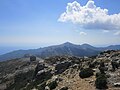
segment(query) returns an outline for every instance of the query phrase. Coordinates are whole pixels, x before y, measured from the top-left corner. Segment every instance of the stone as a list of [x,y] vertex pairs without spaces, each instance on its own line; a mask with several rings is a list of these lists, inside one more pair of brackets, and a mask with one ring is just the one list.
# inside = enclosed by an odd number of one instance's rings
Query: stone
[[69,87],[65,86],[60,89],[61,90],[68,90],[68,88]]
[[60,74],[70,67],[71,66],[71,62],[67,61],[64,61],[60,63],[55,66],[56,74]]
[[45,64],[41,63],[38,63],[35,69],[35,75],[34,76],[35,78],[38,72],[39,71],[44,70],[45,67],[46,69]]
[[47,86],[46,85],[45,90],[49,90],[51,89]]
[[120,82],[116,83],[114,83],[115,88],[116,87],[120,87]]
[[51,70],[42,70],[38,71],[38,72],[36,76],[36,79],[43,81],[51,78],[52,76]]
[[30,61],[33,62],[31,61],[36,61],[36,56],[30,56]]

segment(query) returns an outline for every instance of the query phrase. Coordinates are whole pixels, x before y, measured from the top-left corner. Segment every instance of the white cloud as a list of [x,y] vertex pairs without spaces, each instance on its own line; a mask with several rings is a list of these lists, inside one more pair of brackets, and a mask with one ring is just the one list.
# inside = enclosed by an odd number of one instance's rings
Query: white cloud
[[110,30],[120,30],[120,13],[116,14],[109,15],[108,12],[108,10],[107,9],[103,9],[99,7],[97,7],[94,3],[94,1],[90,0],[89,0],[85,6],[81,6],[80,3],[79,3],[76,1],[67,4],[66,11],[60,15],[59,19],[57,20],[63,22],[67,22],[69,21],[75,24],[79,24],[82,28],[89,29],[95,29]]
[[86,35],[88,34],[84,32],[80,32],[80,35]]
[[120,35],[120,31],[118,31],[113,34],[115,35]]

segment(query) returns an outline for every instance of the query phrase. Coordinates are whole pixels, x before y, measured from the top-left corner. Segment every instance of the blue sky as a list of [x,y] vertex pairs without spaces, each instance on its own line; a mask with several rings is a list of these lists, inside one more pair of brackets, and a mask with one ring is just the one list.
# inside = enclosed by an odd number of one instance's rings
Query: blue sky
[[[67,20],[63,21],[59,21],[61,15],[65,12],[66,12],[66,7],[69,6],[68,3],[74,4],[72,3],[75,2],[75,0],[0,0],[0,48],[2,48],[0,52],[4,53],[4,50],[6,53],[7,49],[3,49],[3,48],[12,47],[12,49],[8,49],[13,51],[13,48],[18,49],[21,48],[19,49],[35,48],[47,46],[56,44],[60,44],[68,41],[77,44],[89,43],[95,46],[101,46],[115,44],[120,44],[120,31],[119,27],[117,29],[117,31],[115,26],[119,26],[119,23],[113,25],[113,30],[109,30],[109,27],[104,26],[102,22],[103,29],[100,26],[99,31],[96,27],[95,29],[94,26],[97,27],[96,25],[92,24],[92,29],[87,24],[87,29],[86,26],[82,25],[84,23],[79,22],[73,23],[74,21],[70,18]],[[120,13],[120,0],[93,0],[94,4],[102,9],[106,9],[108,10],[108,14],[104,16],[112,15],[117,14],[118,17],[118,21],[120,19],[118,14]],[[78,2],[82,7],[86,5],[89,1],[87,0],[76,0],[77,4]],[[105,22],[105,25],[112,25],[111,23],[107,24]],[[65,17],[69,16],[67,13]],[[73,18],[74,14],[72,14]],[[80,19],[78,16],[78,20]],[[110,19],[111,21],[114,19]],[[107,28],[107,30],[105,29],[103,28]],[[112,18],[111,16],[109,17]],[[63,20],[63,16],[62,19]]]

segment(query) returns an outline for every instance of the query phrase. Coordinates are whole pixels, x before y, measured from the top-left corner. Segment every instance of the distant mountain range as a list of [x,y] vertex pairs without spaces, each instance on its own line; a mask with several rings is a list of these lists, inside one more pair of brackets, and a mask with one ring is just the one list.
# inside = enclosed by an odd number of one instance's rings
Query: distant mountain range
[[67,42],[66,43],[58,45],[51,46],[42,48],[35,49],[23,50],[18,50],[11,52],[1,55],[0,56],[0,61],[14,59],[14,58],[18,58],[25,57],[23,56],[29,54],[38,56],[42,58],[53,56],[60,55],[69,55],[82,57],[85,56],[91,56],[96,55],[102,51],[107,50],[120,50],[120,45],[113,45],[106,47],[94,47],[88,44],[77,45]]

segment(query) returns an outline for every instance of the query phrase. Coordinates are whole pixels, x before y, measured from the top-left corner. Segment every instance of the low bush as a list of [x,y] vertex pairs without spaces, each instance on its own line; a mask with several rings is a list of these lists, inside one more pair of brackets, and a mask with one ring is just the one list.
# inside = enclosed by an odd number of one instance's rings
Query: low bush
[[96,78],[95,85],[97,89],[107,89],[108,88],[107,85],[107,79],[106,75],[102,74],[101,74]]
[[47,85],[50,89],[51,90],[56,88],[58,84],[57,83],[56,81],[53,81],[51,82]]
[[100,76],[103,76],[106,75],[100,72],[97,72],[96,74],[96,78]]
[[80,77],[83,78],[87,78],[93,75],[94,73],[92,72],[94,72],[91,68],[87,68],[82,70],[81,70],[79,74]]

